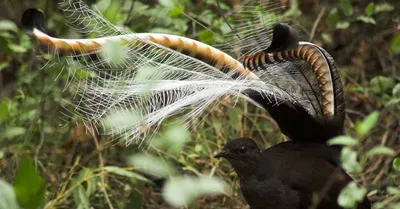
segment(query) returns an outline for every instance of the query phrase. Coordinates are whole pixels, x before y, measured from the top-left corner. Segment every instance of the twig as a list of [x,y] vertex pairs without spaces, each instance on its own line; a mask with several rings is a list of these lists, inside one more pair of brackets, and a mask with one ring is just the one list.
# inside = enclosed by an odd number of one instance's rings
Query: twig
[[129,10],[128,15],[125,21],[124,25],[128,25],[130,21],[131,15],[134,8],[135,0],[133,0],[131,6]]
[[[366,174],[371,172],[377,169],[381,163],[383,159],[383,158],[382,154],[375,163],[369,167],[365,173]],[[384,135],[381,138],[381,144],[379,145],[384,146],[387,140],[389,132],[387,130]]]
[[310,32],[309,42],[311,42],[314,37],[316,30],[318,25],[321,20],[321,19],[325,12],[326,8],[326,6],[323,6],[318,15],[318,16],[313,25],[311,33]]
[[100,169],[102,172],[101,176],[100,174],[101,182],[101,189],[105,197],[106,201],[109,206],[110,209],[114,209],[107,192],[105,186],[105,180],[103,170],[104,172],[104,160],[102,156],[101,151],[102,150],[100,146],[92,124],[90,124],[90,130],[89,130],[92,135],[93,139],[95,143],[96,148],[98,151],[98,155],[100,167]]

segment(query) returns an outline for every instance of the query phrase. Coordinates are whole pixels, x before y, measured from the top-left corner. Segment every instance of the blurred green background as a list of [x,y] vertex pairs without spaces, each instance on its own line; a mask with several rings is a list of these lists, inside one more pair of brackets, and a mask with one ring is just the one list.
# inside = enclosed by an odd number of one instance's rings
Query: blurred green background
[[[238,181],[227,162],[212,159],[227,140],[242,136],[250,136],[258,141],[265,148],[282,141],[286,140],[266,112],[244,102],[227,99],[200,119],[188,138],[183,138],[185,131],[180,127],[166,123],[145,156],[137,147],[118,144],[109,136],[91,135],[75,117],[65,119],[63,106],[73,95],[65,88],[68,78],[58,65],[43,67],[49,59],[21,29],[19,20],[24,10],[31,7],[43,9],[47,17],[47,32],[56,37],[68,37],[71,32],[65,24],[55,1],[45,0],[0,0],[0,208],[35,208],[39,207],[52,208],[174,208],[185,202],[188,208],[247,208],[238,189]],[[397,0],[389,1],[355,0],[321,1],[315,0],[276,1],[283,6],[297,29],[301,30],[302,40],[311,41],[325,48],[336,60],[344,81],[348,115],[346,125],[349,134],[357,139],[358,144],[349,146],[352,158],[344,163],[355,179],[367,189],[375,208],[400,208],[400,93],[400,4]],[[215,0],[91,0],[84,2],[96,8],[114,24],[126,26],[136,32],[161,32],[181,35],[210,44],[223,43],[227,27],[220,13],[228,14],[234,9],[240,9],[245,2],[238,0],[221,0],[221,12]],[[176,181],[168,181],[166,189],[160,190],[165,181],[136,169],[142,165],[148,165],[153,164],[154,172],[168,179],[173,175]],[[211,29],[213,33],[198,24],[199,23]],[[216,176],[212,180],[206,176]],[[353,198],[351,194],[345,197]]]

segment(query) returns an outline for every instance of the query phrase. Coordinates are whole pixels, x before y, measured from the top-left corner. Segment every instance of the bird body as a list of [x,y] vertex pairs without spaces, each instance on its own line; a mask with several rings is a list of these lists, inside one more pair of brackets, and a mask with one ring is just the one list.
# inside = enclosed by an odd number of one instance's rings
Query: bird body
[[[278,144],[262,152],[251,139],[243,138],[232,140],[226,144],[223,151],[217,156],[226,158],[232,165],[240,179],[241,189],[244,197],[252,209],[307,209],[315,203],[314,209],[338,209],[337,198],[340,192],[352,179],[339,167],[340,148],[326,146],[326,140],[344,133],[345,106],[343,89],[338,70],[332,57],[322,48],[312,43],[300,42],[297,32],[287,24],[276,23],[277,20],[266,21],[254,11],[249,11],[263,27],[248,31],[246,25],[242,28],[244,38],[239,44],[244,44],[250,51],[235,58],[218,49],[190,39],[169,34],[135,33],[127,31],[113,25],[82,2],[83,1],[65,1],[61,7],[67,18],[67,24],[81,34],[99,34],[96,39],[63,39],[51,37],[44,32],[45,15],[36,9],[27,9],[22,16],[22,24],[25,30],[42,45],[52,49],[55,57],[60,59],[60,55],[64,56],[65,68],[71,76],[71,89],[75,89],[78,96],[77,102],[72,102],[74,113],[81,118],[85,124],[96,124],[104,129],[104,133],[119,136],[128,143],[135,142],[141,144],[146,137],[155,135],[162,121],[170,116],[183,113],[183,121],[195,118],[223,96],[241,97],[268,111],[283,133],[293,141]],[[109,125],[109,118],[114,118],[117,112],[135,119],[126,124]],[[116,50],[121,59],[112,60],[106,52],[109,44],[123,46]],[[358,209],[369,209],[370,205],[366,197],[364,202],[359,205]],[[76,76],[77,69],[87,71],[87,77]],[[262,35],[260,41],[255,35]]]
[[[254,141],[248,138],[240,138],[229,141],[225,146],[222,152],[215,157],[225,157],[232,165],[240,180],[240,187],[243,196],[252,209],[308,209],[311,205],[316,204],[315,209],[341,209],[337,202],[337,198],[341,191],[349,182],[354,180],[342,170],[339,165],[339,156],[340,150],[336,147],[331,147],[321,143],[311,143],[289,141],[275,145],[261,152],[259,150]],[[368,198],[358,206],[358,209],[365,209],[370,208]]]

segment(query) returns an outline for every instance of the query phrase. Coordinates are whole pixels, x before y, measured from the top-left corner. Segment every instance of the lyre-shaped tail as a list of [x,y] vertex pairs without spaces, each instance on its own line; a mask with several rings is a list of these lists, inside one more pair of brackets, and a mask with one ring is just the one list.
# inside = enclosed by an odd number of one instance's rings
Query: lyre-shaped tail
[[[182,113],[184,119],[189,119],[197,116],[224,96],[242,97],[267,109],[279,124],[284,133],[296,140],[301,138],[291,131],[292,127],[286,122],[282,122],[282,118],[289,117],[286,113],[301,115],[313,122],[318,121],[332,121],[325,118],[336,117],[337,111],[318,111],[315,107],[324,92],[315,87],[318,83],[310,82],[317,74],[309,70],[316,66],[309,63],[318,57],[318,62],[323,58],[329,60],[322,63],[321,69],[336,73],[333,61],[325,51],[312,44],[307,45],[310,51],[321,51],[320,55],[315,53],[312,59],[307,56],[290,56],[295,47],[302,47],[303,43],[298,46],[291,29],[282,27],[279,33],[289,35],[284,38],[273,40],[264,57],[276,59],[268,63],[258,59],[258,54],[246,58],[244,64],[225,53],[215,48],[194,40],[176,35],[149,33],[135,33],[117,28],[100,15],[94,12],[81,2],[67,2],[63,9],[68,15],[70,25],[77,30],[83,28],[82,33],[97,33],[102,37],[91,39],[63,39],[51,37],[44,32],[44,14],[34,9],[27,10],[23,15],[22,22],[25,29],[44,46],[48,47],[56,54],[64,54],[67,60],[66,66],[73,72],[78,68],[93,72],[85,79],[73,78],[79,98],[78,102],[72,102],[75,113],[88,122],[103,125],[106,133],[122,136],[129,143],[139,139],[143,139],[150,133],[151,127],[157,128],[163,120],[175,114]],[[107,116],[119,110],[136,115],[136,119],[128,124],[110,127],[105,126]],[[122,56],[119,61],[115,62],[104,55],[104,48],[108,45],[121,45]],[[337,81],[334,74],[331,78],[336,80],[331,83],[334,89]],[[310,94],[316,90],[321,93],[315,94],[310,100]],[[89,26],[81,27],[80,24],[93,24]],[[302,77],[303,72],[308,75]]]
[[[271,115],[276,121],[285,135],[289,136],[292,140],[303,141],[325,141],[335,136],[343,133],[344,120],[345,114],[345,107],[343,89],[338,70],[332,57],[322,48],[314,44],[306,42],[299,42],[295,44],[298,39],[296,32],[287,25],[283,24],[277,24],[274,28],[274,37],[270,46],[265,52],[261,52],[251,55],[242,57],[243,63],[246,68],[253,71],[261,71],[268,72],[270,77],[292,77],[291,83],[284,83],[274,82],[277,87],[287,91],[289,94],[302,94],[307,101],[308,106],[305,106],[301,103],[282,101],[279,106],[264,100],[256,94],[250,94],[250,98],[252,98],[268,110]],[[291,88],[297,89],[294,91],[288,91]],[[268,53],[273,50],[275,53]]]
[[[157,128],[163,120],[175,114],[181,113],[183,119],[189,119],[197,116],[224,96],[245,97],[243,91],[251,91],[258,92],[265,99],[274,100],[278,98],[282,100],[292,100],[287,93],[278,89],[267,79],[262,81],[253,73],[247,69],[237,60],[217,49],[194,40],[169,34],[139,33],[120,31],[100,15],[94,12],[81,2],[70,2],[64,9],[70,19],[69,24],[78,24],[89,22],[100,26],[89,31],[101,33],[102,37],[91,39],[64,39],[51,37],[44,32],[44,17],[43,13],[34,9],[27,10],[22,17],[22,23],[24,27],[41,45],[49,48],[56,56],[66,60],[64,66],[73,74],[78,68],[91,72],[86,79],[72,77],[71,89],[76,89],[78,101],[70,101],[74,108],[73,113],[83,118],[85,122],[103,125],[106,134],[111,134],[123,137],[128,142],[140,142],[151,133],[152,127]],[[138,117],[128,124],[117,126],[107,127],[107,116],[121,110],[125,113],[132,113]],[[108,56],[104,56],[104,48],[108,45],[120,45],[121,57],[118,62],[113,62]],[[75,25],[75,29],[88,27],[79,27]]]

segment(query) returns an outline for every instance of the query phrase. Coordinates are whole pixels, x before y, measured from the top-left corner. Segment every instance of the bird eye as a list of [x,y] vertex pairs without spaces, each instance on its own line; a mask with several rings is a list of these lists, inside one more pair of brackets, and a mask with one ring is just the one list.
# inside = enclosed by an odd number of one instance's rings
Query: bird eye
[[246,153],[247,149],[245,146],[243,146],[239,149],[239,153],[243,154]]

